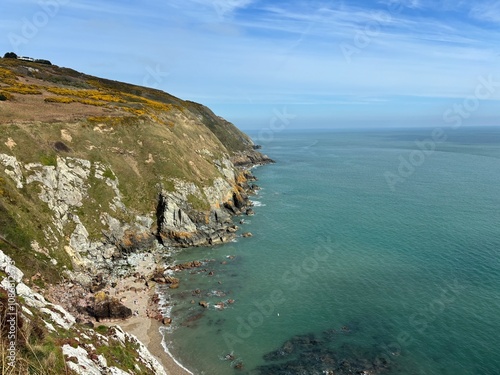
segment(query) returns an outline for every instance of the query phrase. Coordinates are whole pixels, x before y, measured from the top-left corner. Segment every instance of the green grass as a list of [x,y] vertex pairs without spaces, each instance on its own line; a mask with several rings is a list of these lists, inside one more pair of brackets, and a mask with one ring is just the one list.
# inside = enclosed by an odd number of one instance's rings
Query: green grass
[[[63,243],[58,246],[51,246],[45,242],[43,231],[50,223],[52,214],[45,203],[38,201],[38,189],[29,185],[20,190],[16,189],[14,184],[7,176],[1,176],[1,188],[4,193],[0,198],[0,233],[8,242],[0,241],[3,250],[16,261],[16,265],[24,272],[28,278],[40,271],[46,281],[52,283],[58,282],[61,277],[61,271],[63,267],[71,268],[71,263],[66,254],[62,249]],[[32,241],[36,241],[43,247],[51,250],[51,256],[57,260],[58,266],[54,266],[46,255],[34,252],[31,247]]]
[[203,199],[198,196],[193,194],[189,194],[187,197],[188,202],[194,210],[201,211],[207,211],[210,209],[210,205],[207,200],[207,198]]
[[108,168],[104,171],[103,176],[112,180],[116,180],[116,176],[114,174],[111,170],[111,169]]
[[[99,179],[94,176],[94,171],[93,169],[88,181],[88,193],[82,202],[82,206],[75,210],[89,234],[90,239],[94,241],[102,239],[102,230],[104,229],[99,217],[98,212],[107,212],[111,211],[109,205],[115,195],[111,187],[107,186],[104,180]],[[113,217],[117,217],[117,213],[113,213]]]
[[108,327],[103,325],[99,325],[95,330],[97,331],[95,332],[101,333],[99,334],[105,335],[107,334],[109,329]]
[[[69,374],[60,346],[56,344],[56,340],[59,340],[57,333],[49,332],[41,318],[36,310],[33,310],[34,315],[27,319],[18,314],[17,319],[16,356],[16,360],[14,369],[7,367],[6,362],[2,361],[0,367],[2,374],[39,374],[50,375]],[[0,355],[2,359],[6,357],[9,341],[5,334],[6,325],[2,325],[2,334],[0,338]],[[6,318],[7,308],[6,291],[0,288],[0,318],[3,323]],[[24,301],[17,297],[17,303],[23,305]]]
[[[108,366],[114,366],[126,371],[130,370],[136,374],[152,374],[139,360],[138,351],[138,345],[127,340],[124,345],[112,337],[114,329],[101,325],[95,329],[85,328],[77,324],[68,330],[54,324],[55,332],[49,331],[43,320],[47,317],[36,309],[28,309],[34,314],[27,319],[19,315],[17,328],[18,336],[16,340],[17,348],[15,369],[9,368],[4,360],[0,363],[0,374],[5,375],[35,374],[46,375],[70,375],[74,373],[69,370],[62,352],[62,347],[67,344],[74,348],[81,346],[88,347],[90,343],[96,348],[95,352],[89,352],[89,356],[102,355],[106,358]],[[1,331],[0,338],[0,357],[6,358],[9,341],[6,336],[8,328],[7,324],[0,324]],[[0,287],[0,321],[5,323],[8,305],[7,301],[8,295],[6,290]],[[109,341],[101,341],[95,334],[99,333],[107,337]],[[25,303],[23,299],[17,298],[17,302],[19,310]]]
[[121,369],[126,370],[134,370],[137,363],[138,365],[138,356],[137,352],[138,348],[138,344],[133,344],[128,341],[125,343],[125,347],[117,343],[113,343],[114,339],[107,345],[103,345],[95,349],[98,354],[105,356],[107,360],[109,366],[115,366]]
[[57,156],[54,154],[49,154],[47,155],[41,155],[39,160],[42,165],[47,166],[52,166],[57,167]]

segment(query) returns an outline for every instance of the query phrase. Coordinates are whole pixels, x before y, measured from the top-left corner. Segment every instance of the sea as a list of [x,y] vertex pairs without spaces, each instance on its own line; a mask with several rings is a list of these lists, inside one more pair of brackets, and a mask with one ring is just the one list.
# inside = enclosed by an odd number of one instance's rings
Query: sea
[[[257,375],[286,374],[489,375],[500,374],[500,127],[434,128],[419,129],[348,130],[284,130],[259,141],[259,133],[253,134],[255,140],[276,163],[253,169],[261,189],[253,199],[255,215],[234,218],[241,232],[251,232],[254,236],[211,248],[180,249],[175,255],[176,262],[203,261],[203,267],[175,273],[181,282],[178,289],[163,290],[174,324],[163,329],[164,343],[169,352],[194,374],[221,375],[246,374]],[[208,302],[208,309],[199,305],[201,301]]]

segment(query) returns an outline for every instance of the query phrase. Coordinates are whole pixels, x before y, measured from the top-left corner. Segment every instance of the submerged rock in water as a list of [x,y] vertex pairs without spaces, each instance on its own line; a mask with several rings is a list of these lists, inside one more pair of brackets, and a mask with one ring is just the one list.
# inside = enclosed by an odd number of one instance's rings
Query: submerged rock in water
[[204,316],[204,312],[199,313],[193,314],[187,317],[181,324],[186,327],[194,327],[197,321],[198,321]]
[[332,342],[338,338],[338,330],[327,330],[320,336],[324,339],[318,339],[314,334],[298,335],[285,342],[281,347],[264,355],[266,361],[274,363],[257,367],[257,373],[261,375],[270,375],[329,374],[342,375],[363,374],[376,375],[381,374],[388,370],[390,363],[386,360],[381,360],[382,356],[376,356],[376,349],[372,350],[345,344],[333,348]]

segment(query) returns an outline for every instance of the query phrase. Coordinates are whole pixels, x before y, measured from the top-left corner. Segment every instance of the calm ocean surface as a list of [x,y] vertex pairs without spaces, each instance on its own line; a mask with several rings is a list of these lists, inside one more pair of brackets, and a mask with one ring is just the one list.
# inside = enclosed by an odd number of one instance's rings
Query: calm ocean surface
[[[262,190],[252,200],[256,201],[255,216],[246,217],[242,229],[255,235],[224,246],[183,250],[176,255],[177,261],[210,260],[202,267],[215,273],[186,271],[175,275],[181,279],[180,289],[170,290],[174,325],[165,336],[170,352],[195,374],[325,374],[330,370],[337,374],[368,370],[367,374],[412,375],[486,375],[500,374],[500,128],[445,129],[446,142],[416,144],[432,137],[432,129],[349,132],[335,131],[285,132],[275,133],[273,141],[263,142],[263,151],[278,162],[254,170]],[[215,302],[235,300],[221,310],[214,308]],[[197,304],[203,299],[211,306],[206,310]],[[240,362],[243,369],[235,369]]]

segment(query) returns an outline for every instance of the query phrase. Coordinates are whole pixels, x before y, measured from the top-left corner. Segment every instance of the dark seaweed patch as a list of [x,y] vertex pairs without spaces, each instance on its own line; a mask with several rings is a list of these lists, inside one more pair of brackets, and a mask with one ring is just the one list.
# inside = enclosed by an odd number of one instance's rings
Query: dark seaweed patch
[[332,342],[338,343],[339,337],[348,335],[352,332],[349,327],[345,326],[339,329],[326,330],[317,336],[313,333],[295,336],[285,342],[281,347],[268,353],[263,356],[264,360],[271,363],[257,367],[257,373],[261,375],[316,375],[332,374],[339,375],[378,375],[388,371],[391,364],[386,355],[377,355],[377,349],[364,349],[347,343],[333,347]]

